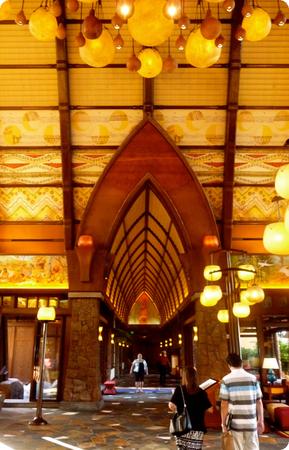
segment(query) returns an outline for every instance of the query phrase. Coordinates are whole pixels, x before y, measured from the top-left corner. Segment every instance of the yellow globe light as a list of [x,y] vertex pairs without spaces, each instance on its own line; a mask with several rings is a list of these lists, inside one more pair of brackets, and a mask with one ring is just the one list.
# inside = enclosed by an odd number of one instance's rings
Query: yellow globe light
[[203,306],[207,307],[211,307],[216,305],[218,302],[218,300],[207,297],[203,294],[205,293],[203,291],[200,295],[200,302]]
[[255,304],[255,301],[251,301],[251,298],[250,300],[249,296],[247,288],[246,290],[241,290],[240,293],[240,302],[247,305],[251,306]]
[[138,71],[139,74],[145,78],[152,78],[158,75],[159,75],[162,70],[162,59],[159,53],[156,49],[149,48],[145,48],[147,49],[144,49],[138,54],[138,58],[141,62],[141,66],[139,70]]
[[248,317],[250,314],[250,306],[240,302],[237,302],[233,304],[233,313],[235,317],[242,318]]
[[242,264],[244,265],[240,265],[237,272],[238,276],[239,279],[243,281],[250,281],[254,279],[256,274],[254,266],[250,264]]
[[216,47],[215,40],[205,39],[202,35],[199,26],[197,29],[192,31],[189,36],[186,43],[185,52],[185,56],[188,63],[195,67],[200,68],[206,68],[216,63],[220,57],[221,53],[221,48]]
[[167,40],[172,33],[174,28],[174,21],[165,17],[163,13],[163,9],[166,3],[166,0],[135,0],[134,7],[134,15],[128,19],[128,28],[130,33],[134,40],[147,47],[160,45]]
[[222,323],[228,323],[229,321],[229,314],[227,309],[222,309],[218,311],[217,315],[217,319]]
[[56,316],[56,312],[54,307],[40,307],[38,310],[37,315],[37,319],[40,321],[45,321],[43,322],[50,321],[54,321]]
[[242,28],[245,29],[246,33],[245,39],[249,41],[259,41],[263,39],[270,33],[271,27],[271,18],[269,14],[261,8],[257,7],[253,9],[252,14],[248,17],[244,17],[242,23]]
[[286,199],[289,199],[289,164],[288,164],[281,166],[277,172],[275,180],[275,188],[278,195]]
[[104,29],[102,33],[99,38],[91,40],[86,38],[85,46],[79,47],[79,53],[81,58],[84,62],[90,66],[95,67],[103,67],[109,64],[113,61],[115,53],[115,48],[112,37],[108,31]]
[[205,279],[209,281],[217,281],[221,279],[222,278],[222,274],[221,269],[219,265],[208,265],[206,266],[205,267],[203,273]]
[[264,300],[265,296],[265,294],[263,290],[260,286],[254,285],[247,289],[247,297],[248,301],[252,302],[253,304],[262,302]]
[[277,255],[289,255],[289,231],[286,230],[284,222],[276,222],[266,225],[264,230],[263,239],[263,243],[265,248],[269,253]]
[[210,299],[217,302],[221,299],[223,294],[222,293],[221,287],[218,285],[206,285],[203,291],[204,296],[206,299]]
[[55,39],[58,27],[57,18],[46,8],[41,6],[32,13],[29,20],[29,29],[31,34],[37,39],[41,41],[50,41]]

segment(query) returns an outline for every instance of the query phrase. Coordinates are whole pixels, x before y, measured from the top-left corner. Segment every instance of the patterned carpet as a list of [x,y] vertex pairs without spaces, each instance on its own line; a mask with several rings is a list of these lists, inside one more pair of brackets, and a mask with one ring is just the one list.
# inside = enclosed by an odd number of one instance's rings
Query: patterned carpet
[[[122,394],[104,396],[105,405],[101,411],[71,411],[58,408],[43,409],[43,416],[49,424],[41,426],[29,426],[28,422],[35,416],[35,408],[3,407],[0,413],[0,450],[59,450],[66,448],[73,450],[97,449],[104,449],[115,450],[119,449],[136,450],[175,450],[175,442],[168,432],[169,416],[167,404],[171,394],[164,391],[153,393],[147,390],[143,393],[136,393],[132,387]],[[270,432],[260,437],[260,450],[289,450],[289,439]],[[221,450],[221,432],[214,430],[208,430],[203,446],[203,450]]]

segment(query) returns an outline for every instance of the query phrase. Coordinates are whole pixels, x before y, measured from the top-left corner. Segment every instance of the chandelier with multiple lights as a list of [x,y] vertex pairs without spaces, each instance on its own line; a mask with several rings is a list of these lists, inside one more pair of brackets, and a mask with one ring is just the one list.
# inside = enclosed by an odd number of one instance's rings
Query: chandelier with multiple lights
[[229,309],[232,308],[232,314],[238,318],[244,318],[250,316],[250,306],[263,301],[265,297],[263,289],[255,283],[256,270],[252,264],[242,264],[237,267],[230,267],[222,268],[218,265],[212,264],[205,266],[203,274],[207,284],[204,288],[200,296],[200,302],[203,306],[208,307],[216,306],[223,296],[223,292],[221,286],[215,282],[221,280],[222,276],[226,275],[225,286],[225,300],[227,307],[226,309],[220,309],[217,314],[218,320],[223,323],[228,323],[230,315]]
[[[207,3],[203,0],[196,0],[195,17],[189,18],[185,10],[185,0],[116,0],[116,8],[109,27],[102,17],[102,0],[97,0],[93,2],[86,17],[82,18],[83,6],[88,0],[66,0],[66,8],[68,12],[73,13],[80,11],[80,17],[81,29],[75,38],[82,61],[92,67],[105,67],[113,62],[116,51],[121,49],[124,45],[122,30],[126,26],[132,40],[132,53],[126,64],[129,71],[138,73],[145,78],[152,78],[163,72],[171,73],[179,66],[176,60],[171,54],[171,37],[177,25],[179,31],[175,44],[178,51],[184,51],[187,63],[197,68],[206,68],[215,64],[219,60],[224,42],[222,31],[222,25],[219,15],[219,7],[223,8],[228,12],[234,11],[235,0],[211,0]],[[66,34],[65,22],[60,0],[43,0],[38,8],[34,10],[29,19],[29,30],[34,37],[41,41],[48,41],[56,38],[65,40]],[[244,0],[242,11],[243,18],[241,23],[234,32],[234,37],[238,40],[258,41],[265,38],[270,32],[272,23],[270,15],[252,0]],[[282,10],[278,0],[278,11],[272,22],[278,26],[283,26],[286,21],[286,17]],[[24,10],[24,0],[22,6],[14,21],[19,25],[23,25],[28,23]],[[161,45],[168,41],[168,55],[163,59],[157,47]],[[0,0],[0,21],[1,11],[10,0]],[[210,4],[214,4],[217,13],[213,14]],[[135,43],[141,46],[140,50],[135,53]]]

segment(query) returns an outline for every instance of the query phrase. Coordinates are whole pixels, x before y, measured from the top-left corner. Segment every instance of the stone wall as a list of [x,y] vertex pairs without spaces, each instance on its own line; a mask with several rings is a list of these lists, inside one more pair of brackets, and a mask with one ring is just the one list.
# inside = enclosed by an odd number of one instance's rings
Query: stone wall
[[94,407],[102,405],[102,399],[100,387],[99,346],[98,337],[99,313],[99,300],[94,298],[84,298],[80,299],[72,299],[72,310],[70,338],[67,369],[65,374],[63,402],[80,403],[79,406],[89,407],[89,404]]

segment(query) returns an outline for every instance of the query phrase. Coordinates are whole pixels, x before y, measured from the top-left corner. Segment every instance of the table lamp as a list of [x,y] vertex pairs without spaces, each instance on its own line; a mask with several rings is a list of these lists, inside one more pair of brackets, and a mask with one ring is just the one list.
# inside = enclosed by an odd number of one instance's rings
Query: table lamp
[[263,368],[268,370],[267,374],[267,378],[268,382],[272,384],[276,381],[277,377],[274,371],[274,369],[279,369],[278,363],[276,358],[274,357],[265,357],[263,361],[262,369]]

